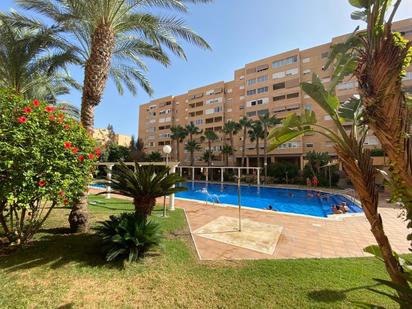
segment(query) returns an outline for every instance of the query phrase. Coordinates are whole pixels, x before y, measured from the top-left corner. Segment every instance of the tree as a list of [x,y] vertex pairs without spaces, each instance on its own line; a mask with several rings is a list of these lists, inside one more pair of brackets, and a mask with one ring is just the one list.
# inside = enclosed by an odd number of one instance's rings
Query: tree
[[244,117],[240,119],[239,124],[241,127],[243,131],[242,148],[242,166],[245,167],[246,165],[245,150],[246,152],[246,142],[248,129],[250,128],[252,123],[250,119],[245,116]]
[[268,132],[269,128],[270,128],[281,122],[275,117],[277,116],[270,116],[269,113],[265,113],[264,115],[260,115],[259,117],[259,121],[260,121],[263,127],[264,135],[263,139],[264,145],[264,172],[265,180],[266,182],[267,172],[267,140]]
[[212,142],[216,141],[219,138],[217,134],[212,130],[206,130],[202,139],[207,140],[208,144],[208,161],[207,159],[208,167],[209,165],[210,167],[213,156],[214,155],[209,155],[213,153],[212,150]]
[[176,156],[178,163],[180,160],[180,145],[186,137],[187,136],[187,132],[185,128],[180,125],[176,125],[178,126],[172,126],[170,129],[172,133],[171,136],[171,140],[176,142]]
[[100,149],[96,148],[94,140],[90,138],[80,124],[67,117],[53,106],[38,100],[30,101],[17,96],[12,92],[0,90],[0,227],[0,237],[6,237],[11,244],[19,245],[28,242],[39,229],[56,206],[69,205],[78,201],[80,195],[91,181],[91,176],[97,159],[100,154]]
[[193,122],[189,122],[191,123],[185,127],[187,134],[189,137],[189,141],[192,141],[193,139],[193,135],[197,135],[202,133],[202,129],[201,131]]
[[[390,1],[352,1],[351,4],[362,11],[357,11],[352,14],[352,18],[367,21],[367,28],[363,31],[356,30],[354,34],[343,43],[335,45],[332,50],[331,58],[327,65],[333,64],[340,66],[339,76],[354,76],[358,82],[358,91],[364,105],[364,122],[369,125],[380,142],[384,152],[389,159],[389,175],[387,179],[391,188],[393,199],[402,202],[406,210],[406,215],[408,223],[408,228],[412,228],[412,154],[411,121],[412,117],[411,100],[402,89],[402,79],[405,74],[405,69],[410,66],[412,59],[412,43],[403,38],[401,34],[392,32],[392,22],[402,0],[396,0],[391,11]],[[412,233],[408,235],[408,240],[412,240]]]
[[185,150],[189,152],[190,154],[190,162],[191,166],[194,166],[194,153],[195,151],[199,151],[201,150],[201,146],[200,143],[195,140],[191,140],[193,141],[188,141],[185,146]]
[[107,145],[113,144],[116,143],[116,132],[115,134],[114,129],[112,125],[110,124],[108,124],[107,129],[108,135],[107,133],[108,139],[108,140],[106,144]]
[[225,166],[228,166],[229,162],[229,156],[233,154],[233,148],[229,145],[224,144],[221,150],[222,155],[224,158],[225,162]]
[[111,185],[113,189],[113,193],[133,198],[133,203],[135,207],[135,211],[136,215],[144,219],[144,222],[147,222],[147,218],[151,213],[156,202],[156,198],[187,190],[187,187],[178,186],[174,186],[185,181],[178,173],[170,173],[168,166],[156,166],[152,165],[142,166],[135,162],[135,172],[122,162],[120,164],[113,172]]
[[[235,165],[235,160],[234,151],[235,153],[234,144],[234,135],[235,135],[239,132],[241,128],[239,124],[240,123],[238,123],[234,121],[229,121],[225,123],[222,130],[224,134],[229,134],[230,141],[230,145],[232,150],[232,152],[230,155],[234,156],[232,158],[232,164]],[[228,165],[228,160],[227,163]]]
[[93,129],[94,117],[94,109],[100,102],[109,76],[112,77],[120,94],[123,94],[123,83],[132,94],[136,93],[136,81],[148,94],[153,93],[150,84],[142,72],[148,69],[141,58],[142,56],[154,59],[164,65],[168,65],[170,61],[165,51],[165,47],[180,58],[187,59],[183,49],[178,42],[178,38],[203,48],[210,48],[206,41],[186,26],[182,19],[174,16],[168,17],[159,17],[146,10],[155,7],[184,11],[189,10],[185,3],[205,3],[211,0],[155,0],[135,1],[114,0],[110,1],[104,0],[91,1],[87,0],[67,1],[39,0],[18,0],[17,2],[25,9],[33,10],[45,16],[55,23],[52,27],[60,30],[62,36],[73,37],[78,40],[72,44],[83,64],[85,71],[83,89],[81,115],[82,123],[89,132]]
[[103,154],[101,159],[105,162],[117,162],[122,160],[122,161],[127,159],[129,155],[129,151],[128,147],[116,144],[112,143],[114,144],[109,144],[106,148],[105,152]]
[[129,149],[129,155],[128,160],[138,162],[143,161],[145,157],[144,146],[143,140],[140,138],[136,139],[138,140],[136,142],[135,139],[133,135],[132,135],[130,144]]
[[264,133],[262,125],[263,124],[259,121],[255,121],[251,123],[251,128],[248,132],[251,142],[255,141],[256,143],[257,164],[257,167],[261,168],[260,167],[260,140],[264,138]]
[[[316,116],[313,111],[306,111],[301,115],[292,114],[282,121],[282,126],[271,131],[268,138],[272,140],[270,150],[307,132],[313,131],[319,133],[335,143],[335,149],[345,171],[351,180],[359,196],[365,215],[371,226],[371,231],[377,242],[388,273],[393,283],[407,289],[409,286],[404,276],[402,267],[393,253],[391,245],[384,231],[382,219],[378,210],[378,190],[375,184],[377,172],[373,165],[370,150],[364,148],[364,142],[369,128],[363,125],[363,105],[359,98],[353,97],[342,105],[335,93],[335,88],[325,89],[319,77],[314,74],[312,78],[312,83],[302,83],[301,87],[331,118],[338,131],[331,130],[317,123]],[[350,121],[354,124],[348,134],[341,123],[345,121]],[[342,79],[336,78],[336,70],[331,74],[336,86]],[[399,291],[399,296],[406,298],[405,293]]]
[[154,151],[149,154],[147,158],[149,162],[161,162],[162,160],[162,156],[160,152],[156,151]]
[[67,64],[75,62],[72,58],[72,50],[68,49],[66,45],[58,40],[56,30],[51,27],[21,27],[13,22],[12,15],[8,15],[0,14],[0,87],[8,89],[12,89],[26,98],[35,98],[55,104],[57,96],[69,93],[71,87],[80,88],[76,81],[72,79],[66,69]]
[[213,151],[209,150],[205,150],[202,156],[202,160],[206,162],[209,162],[209,160],[211,161],[215,160],[215,157]]
[[319,177],[321,167],[327,164],[331,161],[331,159],[330,155],[326,152],[322,152],[310,151],[305,156],[307,161],[308,161],[307,165],[309,168],[313,177],[315,175]]

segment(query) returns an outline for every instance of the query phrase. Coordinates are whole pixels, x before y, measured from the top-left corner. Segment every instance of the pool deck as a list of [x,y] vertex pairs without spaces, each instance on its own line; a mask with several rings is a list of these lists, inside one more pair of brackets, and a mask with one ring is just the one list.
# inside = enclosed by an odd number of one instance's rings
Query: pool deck
[[[223,216],[238,218],[238,211],[236,207],[229,207],[207,205],[203,202],[175,199],[175,207],[184,209],[196,250],[200,260],[228,260],[251,259],[282,259],[315,258],[361,257],[370,255],[363,252],[363,248],[376,242],[370,230],[370,226],[364,216],[342,217],[337,220],[284,214],[268,211],[259,211],[247,209],[242,209],[242,218],[246,218],[256,222],[271,224],[283,227],[279,240],[273,254],[267,254],[206,238],[192,232]],[[408,253],[409,243],[406,239],[408,232],[405,222],[399,217],[401,209],[385,202],[386,195],[380,199],[380,211],[384,224],[385,230],[394,250],[399,253]],[[159,203],[163,202],[159,199]]]

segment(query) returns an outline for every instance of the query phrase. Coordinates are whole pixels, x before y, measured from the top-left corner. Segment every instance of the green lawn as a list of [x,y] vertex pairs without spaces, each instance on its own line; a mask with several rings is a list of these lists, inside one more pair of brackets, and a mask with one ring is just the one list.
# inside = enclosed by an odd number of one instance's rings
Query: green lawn
[[[383,265],[373,258],[365,258],[318,260],[312,259],[221,262],[202,262],[198,261],[188,230],[183,211],[177,210],[167,219],[160,218],[160,209],[155,211],[152,219],[161,222],[167,237],[161,250],[157,253],[150,256],[140,263],[121,265],[109,265],[104,262],[99,250],[99,241],[93,233],[84,235],[66,235],[68,209],[56,209],[42,231],[31,245],[8,256],[0,256],[0,308],[135,308],[339,308],[355,307],[350,301],[368,301],[390,308],[396,308],[395,304],[384,298],[365,290],[364,287],[374,285],[373,277],[386,278]],[[113,199],[109,201],[102,198],[91,197],[105,203],[90,206],[93,224],[113,214],[131,210],[130,203]]]

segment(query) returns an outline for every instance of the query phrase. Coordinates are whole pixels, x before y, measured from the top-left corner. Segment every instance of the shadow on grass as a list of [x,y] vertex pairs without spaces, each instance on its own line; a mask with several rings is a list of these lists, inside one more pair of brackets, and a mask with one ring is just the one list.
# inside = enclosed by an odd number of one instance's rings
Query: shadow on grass
[[68,229],[62,228],[53,228],[51,229],[43,229],[41,232],[46,234],[44,236],[6,256],[2,256],[0,260],[0,269],[10,272],[38,267],[46,265],[52,269],[57,269],[71,263],[75,263],[80,266],[91,267],[102,267],[123,269],[123,263],[107,263],[104,259],[101,249],[101,240],[96,234],[67,234]]
[[378,286],[382,284],[373,284],[371,285],[361,286],[343,290],[324,289],[322,290],[312,291],[308,293],[308,297],[313,300],[318,302],[331,303],[345,300],[347,296],[347,293],[352,291],[365,289]]

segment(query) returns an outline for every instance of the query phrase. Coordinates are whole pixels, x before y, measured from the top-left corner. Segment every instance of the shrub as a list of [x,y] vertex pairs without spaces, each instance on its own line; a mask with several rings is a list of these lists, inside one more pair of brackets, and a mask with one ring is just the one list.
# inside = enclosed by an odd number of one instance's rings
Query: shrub
[[385,155],[384,151],[382,150],[384,149],[374,148],[376,149],[372,149],[371,152],[371,156],[376,157],[381,157]]
[[37,100],[30,102],[8,92],[0,89],[0,220],[1,228],[0,233],[7,237],[12,244],[24,243],[32,237],[44,222],[52,209],[58,205],[66,205],[76,202],[91,179],[90,175],[96,160],[100,153],[93,141],[79,123],[72,119],[66,118],[62,111]]
[[292,163],[288,162],[284,162],[280,161],[281,162],[276,162],[269,165],[268,168],[268,176],[276,178],[278,181],[282,182],[286,182],[286,172],[287,174],[288,180],[289,182],[293,179],[298,176],[299,170],[298,166]]
[[103,253],[104,251],[106,261],[125,260],[127,259],[130,262],[143,258],[146,253],[159,246],[163,237],[159,224],[150,221],[146,222],[144,218],[133,213],[123,213],[119,216],[110,216],[109,220],[100,223],[101,225],[96,228],[98,234],[103,240]]

